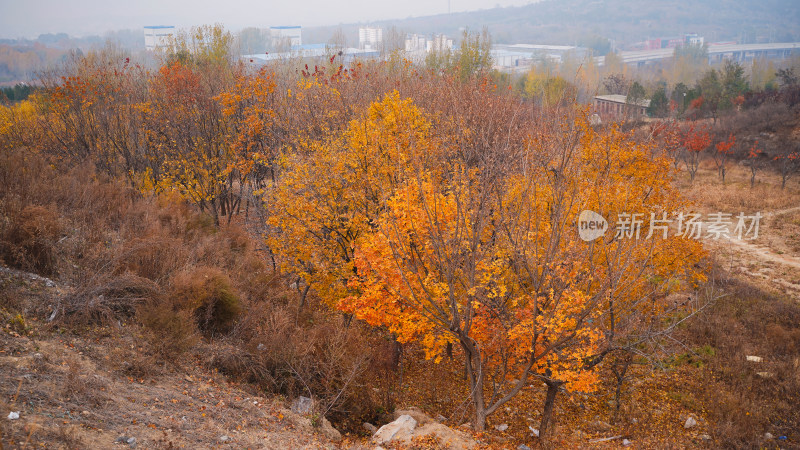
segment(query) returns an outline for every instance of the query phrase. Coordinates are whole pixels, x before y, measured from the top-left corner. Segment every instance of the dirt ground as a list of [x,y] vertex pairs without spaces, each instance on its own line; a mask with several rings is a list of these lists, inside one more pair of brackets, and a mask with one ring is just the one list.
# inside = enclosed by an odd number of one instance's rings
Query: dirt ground
[[[0,333],[0,448],[261,448],[270,449],[339,447],[325,433],[324,427],[314,427],[309,419],[287,410],[280,398],[268,399],[229,382],[222,375],[205,371],[200,367],[182,366],[181,370],[164,369],[161,374],[141,375],[144,354],[136,336],[129,327],[88,329],[79,335],[38,323],[10,319]],[[31,279],[5,271],[2,278],[4,289],[12,284],[38,294],[43,299],[57,288],[45,286],[45,281]],[[14,420],[7,418],[11,412],[19,412],[19,418]]]
[[706,161],[701,167],[694,184],[682,179],[683,188],[698,210],[704,213],[719,212],[753,214],[757,212],[762,214],[758,238],[750,240],[728,239],[708,239],[703,241],[708,249],[714,251],[726,270],[742,276],[767,290],[775,290],[800,300],[800,179],[790,179],[785,188],[781,189],[779,176],[768,171],[758,172],[756,185],[751,188],[749,170],[739,164],[729,169],[725,185],[721,182],[710,162]]

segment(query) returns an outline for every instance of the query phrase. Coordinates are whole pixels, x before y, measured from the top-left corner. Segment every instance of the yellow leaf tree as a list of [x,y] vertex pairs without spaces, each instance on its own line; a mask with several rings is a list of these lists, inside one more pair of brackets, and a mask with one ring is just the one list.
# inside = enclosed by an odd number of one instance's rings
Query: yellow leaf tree
[[698,276],[692,267],[703,254],[694,242],[676,236],[646,236],[647,226],[638,238],[621,233],[588,243],[579,239],[576,224],[580,211],[590,209],[611,218],[623,214],[660,214],[684,206],[670,182],[668,162],[614,129],[599,135],[583,119],[565,118],[533,126],[524,152],[488,158],[478,166],[456,163],[444,170],[422,167],[412,176],[403,177],[372,228],[356,243],[355,272],[348,285],[352,294],[339,301],[338,307],[373,325],[385,326],[403,342],[420,342],[429,358],[438,358],[449,343],[461,348],[478,430],[485,427],[486,417],[513,398],[535,376],[549,385],[541,433],[545,433],[559,387],[589,392],[597,384],[596,365],[635,331],[643,316],[660,314],[656,300],[666,292]]
[[323,141],[309,140],[302,142],[299,151],[285,152],[279,160],[280,175],[274,188],[267,191],[268,224],[276,230],[267,239],[270,249],[280,258],[283,269],[296,274],[330,306],[347,294],[347,281],[354,274],[353,255],[359,240],[371,230],[385,202],[392,194],[408,167],[421,164],[417,161],[434,158],[430,122],[409,99],[401,99],[395,91],[370,107],[363,118],[352,121],[344,135]]

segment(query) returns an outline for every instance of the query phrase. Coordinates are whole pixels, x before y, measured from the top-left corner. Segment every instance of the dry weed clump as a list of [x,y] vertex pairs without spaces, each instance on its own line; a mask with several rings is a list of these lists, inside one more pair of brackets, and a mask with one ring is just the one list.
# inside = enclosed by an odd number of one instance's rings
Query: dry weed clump
[[364,378],[370,368],[374,353],[372,346],[373,336],[359,324],[350,323],[339,315],[326,313],[311,307],[299,314],[294,306],[277,302],[255,302],[248,305],[240,321],[225,341],[207,349],[207,365],[236,380],[253,384],[267,391],[293,398],[300,395],[314,399],[313,417],[328,417],[341,430],[347,429],[358,430],[363,422],[374,420],[377,408],[371,387]]
[[11,267],[49,277],[57,274],[56,245],[61,232],[61,228],[57,215],[51,208],[37,205],[27,205],[18,210],[11,209],[5,211],[4,220],[0,224],[0,260]]
[[239,294],[233,288],[229,277],[221,269],[210,267],[200,267],[177,275],[172,282],[173,288],[169,295],[176,309],[191,311],[200,330],[209,336],[230,331],[238,317],[242,308]]
[[146,336],[150,353],[156,360],[152,361],[148,358],[137,360],[136,367],[125,368],[139,374],[146,374],[151,371],[146,367],[159,361],[175,364],[179,362],[184,355],[198,343],[200,338],[194,316],[190,310],[175,310],[171,304],[160,298],[143,305],[139,310],[137,318],[143,324],[147,331]]
[[109,276],[102,280],[92,280],[84,286],[67,295],[59,301],[54,312],[50,315],[51,320],[58,317],[63,321],[81,324],[88,324],[101,325],[129,319],[133,317],[138,307],[146,302],[159,298],[160,292],[159,286],[147,279],[128,273],[117,276]]

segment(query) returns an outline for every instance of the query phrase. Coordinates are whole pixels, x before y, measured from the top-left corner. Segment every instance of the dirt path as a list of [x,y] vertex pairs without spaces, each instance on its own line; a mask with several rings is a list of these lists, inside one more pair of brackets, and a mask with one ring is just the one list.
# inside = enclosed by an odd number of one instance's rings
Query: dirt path
[[[771,262],[788,266],[800,269],[800,258],[776,253],[768,248],[761,247],[756,242],[737,239],[725,235],[721,236],[723,240],[720,246],[730,248],[734,248],[748,252],[748,254],[763,262]],[[765,214],[761,217],[768,218],[800,211],[800,206],[763,213]]]
[[766,217],[770,217],[784,214],[791,213],[796,211],[800,211],[800,206],[796,206],[796,207],[789,208],[781,210],[770,212],[765,213],[764,216]]
[[[763,263],[772,263],[782,266],[800,270],[800,258],[793,256],[783,254],[779,254],[768,248],[757,244],[757,241],[749,241],[737,239],[727,236],[723,236],[723,241],[717,241],[716,246],[729,250],[734,250],[745,253],[746,261],[753,261]],[[796,284],[774,275],[776,272],[768,268],[764,268],[756,272],[745,270],[743,271],[748,275],[764,279],[770,282],[791,290],[800,292],[800,285]],[[764,213],[763,218],[769,218],[798,211],[800,211],[800,206]]]
[[760,247],[755,244],[746,241],[730,238],[725,238],[725,243],[747,252],[748,256],[752,257],[763,262],[771,262],[788,266],[795,268],[800,269],[800,259],[794,257],[775,253],[767,248]]

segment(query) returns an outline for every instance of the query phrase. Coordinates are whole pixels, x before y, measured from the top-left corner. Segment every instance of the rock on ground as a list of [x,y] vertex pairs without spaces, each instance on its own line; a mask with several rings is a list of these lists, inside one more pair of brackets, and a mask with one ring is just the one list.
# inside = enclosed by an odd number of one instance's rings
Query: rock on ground
[[406,436],[410,442],[410,437],[417,425],[417,421],[410,415],[401,415],[395,420],[379,428],[372,438],[372,440],[375,444],[380,445],[396,440],[405,440]]
[[373,443],[380,445],[394,443],[409,445],[416,439],[435,439],[441,447],[449,449],[472,449],[478,444],[467,434],[450,428],[433,420],[419,410],[400,410],[407,412],[411,411],[424,422],[420,423],[416,418],[409,414],[400,414],[395,421],[381,427],[373,436]]
[[426,414],[420,409],[416,407],[409,407],[411,408],[396,410],[394,413],[394,418],[395,420],[404,415],[408,415],[415,419],[418,425],[424,425],[435,422],[431,417]]

